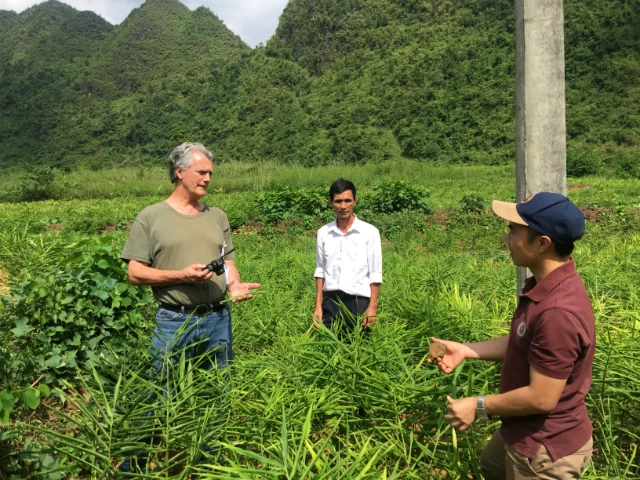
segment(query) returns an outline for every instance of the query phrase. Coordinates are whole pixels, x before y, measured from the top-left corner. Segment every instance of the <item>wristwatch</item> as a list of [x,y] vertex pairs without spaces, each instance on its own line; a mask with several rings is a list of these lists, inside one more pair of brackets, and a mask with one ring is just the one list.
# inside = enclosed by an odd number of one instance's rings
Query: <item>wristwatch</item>
[[486,413],[484,406],[484,396],[479,396],[477,400],[477,404],[476,413],[478,418],[484,420],[491,420],[491,416]]

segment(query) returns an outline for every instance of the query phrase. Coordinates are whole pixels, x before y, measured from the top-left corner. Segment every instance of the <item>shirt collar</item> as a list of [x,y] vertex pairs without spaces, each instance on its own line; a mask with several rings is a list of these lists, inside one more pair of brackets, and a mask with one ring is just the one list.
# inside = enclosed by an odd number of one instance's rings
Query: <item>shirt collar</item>
[[549,274],[539,283],[537,283],[534,277],[528,278],[525,282],[521,296],[525,296],[537,303],[544,299],[553,289],[565,280],[577,274],[573,257],[570,260],[554,270]]
[[333,231],[341,235],[344,235],[352,231],[356,231],[361,233],[361,227],[362,221],[359,220],[355,214],[354,215],[355,219],[352,225],[347,231],[343,233],[337,226],[337,221],[335,220],[330,223],[328,227],[329,231]]

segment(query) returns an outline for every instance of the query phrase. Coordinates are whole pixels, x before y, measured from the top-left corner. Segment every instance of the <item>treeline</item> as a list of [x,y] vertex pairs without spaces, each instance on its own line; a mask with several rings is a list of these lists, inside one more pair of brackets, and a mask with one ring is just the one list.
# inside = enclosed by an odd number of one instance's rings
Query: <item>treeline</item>
[[[57,166],[132,164],[161,161],[176,143],[196,139],[212,147],[218,160],[269,161],[306,165],[353,164],[403,157],[435,162],[498,164],[513,162],[515,155],[515,16],[512,3],[489,0],[430,1],[426,0],[291,0],[283,12],[277,32],[265,47],[250,49],[205,7],[192,11],[176,0],[149,0],[115,28],[96,15],[51,0],[16,15],[0,11],[0,164],[38,161]],[[568,156],[570,174],[613,172],[637,177],[640,148],[640,3],[623,0],[565,1]]]

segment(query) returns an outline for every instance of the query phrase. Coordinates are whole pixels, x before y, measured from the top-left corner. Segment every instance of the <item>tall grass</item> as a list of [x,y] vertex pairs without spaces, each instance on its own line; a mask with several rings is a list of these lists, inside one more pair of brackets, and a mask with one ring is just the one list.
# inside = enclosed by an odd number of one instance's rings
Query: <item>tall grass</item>
[[[340,342],[332,332],[314,330],[311,318],[315,298],[313,281],[315,234],[297,224],[286,228],[243,229],[234,236],[242,278],[264,285],[252,301],[233,306],[235,360],[230,372],[203,371],[181,358],[172,366],[171,384],[149,376],[149,345],[145,341],[126,355],[98,364],[58,387],[64,403],[50,403],[49,418],[40,413],[12,426],[10,432],[31,431],[29,442],[16,440],[21,457],[37,451],[58,461],[46,465],[51,479],[59,468],[69,478],[107,478],[117,476],[117,464],[134,453],[152,459],[149,478],[185,478],[196,473],[205,478],[478,478],[478,452],[500,423],[480,424],[456,436],[443,419],[447,395],[459,396],[496,393],[499,386],[499,364],[467,362],[452,375],[444,376],[425,360],[431,335],[461,341],[481,340],[506,333],[516,302],[514,269],[503,245],[504,223],[487,214],[463,215],[455,210],[462,195],[474,192],[489,198],[510,199],[513,181],[503,167],[437,167],[407,162],[348,168],[304,169],[241,165],[219,165],[208,200],[237,216],[251,215],[254,192],[283,183],[305,186],[325,186],[338,175],[353,179],[365,191],[380,178],[408,178],[427,187],[436,208],[452,210],[442,219],[404,214],[392,217],[383,242],[384,274],[378,323],[369,338],[357,334],[351,343]],[[574,255],[593,304],[597,322],[598,344],[588,405],[594,425],[595,455],[587,478],[640,478],[637,450],[640,433],[640,378],[635,373],[640,356],[640,299],[636,286],[640,271],[640,235],[636,224],[617,212],[590,224]],[[112,193],[126,197],[103,200],[77,200],[0,205],[0,268],[14,275],[24,270],[45,274],[58,260],[60,247],[80,238],[107,233],[117,249],[127,237],[126,226],[145,205],[162,199],[166,190],[164,170],[137,173],[114,171],[72,173],[65,179],[79,198]],[[570,196],[593,206],[640,203],[637,182],[581,179],[592,187],[572,190]],[[153,196],[135,197],[134,186]]]
[[[148,345],[144,342],[115,368],[100,364],[63,390],[69,406],[53,408],[62,421],[44,426],[32,423],[28,425],[55,442],[47,451],[70,476],[98,478],[114,476],[120,460],[135,453],[151,459],[152,470],[144,478],[186,478],[195,472],[203,478],[327,478],[416,479],[435,478],[479,478],[478,453],[500,422],[478,423],[466,432],[455,435],[443,418],[447,394],[455,397],[495,393],[499,386],[499,364],[469,361],[448,377],[426,362],[430,335],[457,340],[480,340],[505,333],[515,305],[515,274],[509,258],[499,252],[481,249],[471,254],[458,248],[439,250],[443,239],[407,229],[392,242],[384,244],[384,280],[380,302],[380,318],[370,338],[357,334],[349,344],[338,340],[332,332],[311,327],[314,298],[313,282],[314,240],[312,232],[303,235],[285,234],[270,239],[253,233],[237,236],[238,262],[244,278],[264,284],[254,300],[233,307],[235,359],[228,384],[224,372],[204,372],[180,359],[174,366],[171,386],[149,377]],[[640,380],[633,372],[640,359],[637,324],[638,297],[632,286],[638,272],[639,235],[597,237],[593,229],[576,252],[576,262],[593,300],[598,332],[598,346],[588,407],[594,423],[595,456],[586,478],[631,478],[640,475],[638,456]],[[161,402],[161,391],[170,392]]]

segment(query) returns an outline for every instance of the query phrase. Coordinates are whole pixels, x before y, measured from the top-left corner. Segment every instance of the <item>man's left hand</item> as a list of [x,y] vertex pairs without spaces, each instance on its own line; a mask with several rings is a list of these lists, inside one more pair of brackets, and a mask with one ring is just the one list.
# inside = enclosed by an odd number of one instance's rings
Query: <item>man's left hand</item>
[[234,303],[245,301],[252,298],[252,293],[251,295],[250,290],[260,288],[261,285],[258,283],[242,283],[233,286],[229,286],[229,293],[231,297],[231,301]]
[[473,397],[457,399],[447,396],[447,400],[449,404],[447,408],[447,413],[444,418],[458,431],[465,431],[470,425],[474,423],[477,418],[476,414],[477,402],[477,397]]
[[377,320],[377,314],[376,309],[367,308],[367,309],[364,314],[364,317],[362,323],[363,327],[368,328],[373,327],[375,324]]

